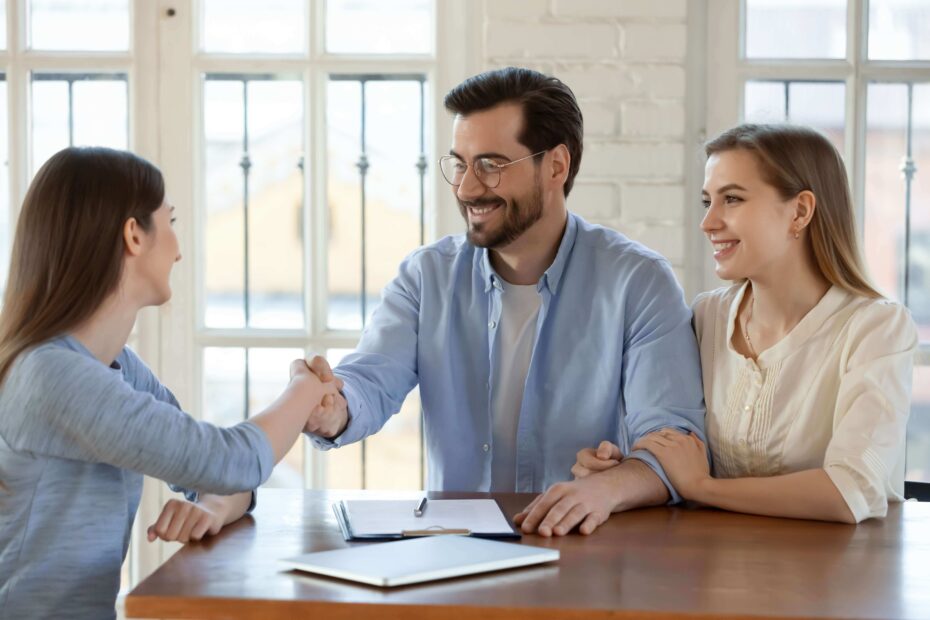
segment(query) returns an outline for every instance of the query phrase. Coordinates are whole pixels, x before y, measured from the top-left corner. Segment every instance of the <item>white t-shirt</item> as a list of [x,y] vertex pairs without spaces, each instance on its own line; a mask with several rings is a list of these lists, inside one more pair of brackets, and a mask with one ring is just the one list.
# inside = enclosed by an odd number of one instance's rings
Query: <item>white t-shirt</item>
[[514,492],[516,482],[516,437],[526,378],[536,338],[536,327],[541,301],[536,285],[517,285],[501,282],[503,287],[501,312],[497,342],[499,366],[492,388],[492,422],[493,426],[492,479],[490,491],[495,492]]

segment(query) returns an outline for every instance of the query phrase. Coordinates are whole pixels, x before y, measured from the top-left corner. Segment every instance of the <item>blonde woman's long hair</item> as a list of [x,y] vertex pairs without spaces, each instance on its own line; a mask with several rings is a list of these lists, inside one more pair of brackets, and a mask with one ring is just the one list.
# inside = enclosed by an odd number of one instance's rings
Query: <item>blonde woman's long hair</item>
[[743,150],[753,153],[760,165],[764,180],[775,188],[784,200],[789,200],[803,191],[811,191],[816,199],[816,208],[809,226],[808,240],[818,269],[829,282],[851,293],[870,298],[883,297],[869,281],[864,268],[856,232],[855,213],[850,195],[846,170],[840,154],[828,139],[813,129],[804,126],[771,124],[743,124],[725,131],[705,144],[706,156],[734,150]]

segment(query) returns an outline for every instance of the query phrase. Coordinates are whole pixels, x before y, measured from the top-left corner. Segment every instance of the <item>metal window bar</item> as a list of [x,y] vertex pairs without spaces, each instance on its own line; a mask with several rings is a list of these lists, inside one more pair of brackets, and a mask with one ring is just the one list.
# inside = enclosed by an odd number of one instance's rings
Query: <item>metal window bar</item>
[[[66,82],[68,90],[68,146],[74,146],[74,121],[73,88],[75,82],[86,81],[121,81],[128,84],[128,76],[124,73],[33,73],[30,79],[34,82],[48,81],[53,82]],[[130,136],[129,123],[127,114],[126,136]]]
[[911,267],[910,254],[912,239],[912,219],[911,215],[912,199],[912,184],[917,171],[916,163],[913,158],[913,151],[912,147],[914,126],[913,125],[913,99],[914,83],[910,82],[906,83],[907,90],[906,152],[900,168],[905,180],[905,231],[903,261],[903,301],[905,306],[909,308],[910,294],[910,273]]
[[[425,243],[425,176],[428,167],[425,150],[425,86],[426,76],[422,74],[330,74],[330,81],[358,82],[361,90],[360,105],[360,152],[356,166],[359,172],[361,209],[361,264],[360,305],[362,328],[366,327],[367,319],[367,227],[366,223],[367,197],[367,175],[370,168],[370,163],[367,156],[366,129],[367,111],[366,86],[368,82],[383,81],[414,81],[419,83],[420,91],[420,124],[419,135],[420,152],[415,166],[419,176],[419,200],[420,244]],[[420,480],[425,481],[425,440],[423,434],[423,416],[421,407],[420,436]],[[367,442],[363,440],[361,446],[361,461],[362,489],[367,488]]]
[[[245,74],[207,73],[204,77],[204,82],[229,81],[242,83],[243,106],[242,123],[243,130],[242,155],[238,164],[242,172],[243,249],[243,306],[245,326],[249,327],[251,319],[251,285],[249,277],[250,251],[249,213],[250,199],[249,175],[252,165],[248,128],[249,110],[249,83],[259,81],[271,81],[290,78],[291,76],[271,74]],[[243,419],[248,419],[251,390],[250,363],[250,347],[244,347],[244,380],[243,384],[244,402]],[[304,175],[304,159],[301,155],[295,165]]]

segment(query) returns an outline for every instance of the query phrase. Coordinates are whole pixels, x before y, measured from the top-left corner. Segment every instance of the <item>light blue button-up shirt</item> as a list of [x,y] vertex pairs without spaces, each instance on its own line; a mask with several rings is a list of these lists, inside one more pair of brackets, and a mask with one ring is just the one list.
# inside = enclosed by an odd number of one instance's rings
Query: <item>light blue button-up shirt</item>
[[[590,224],[570,213],[557,256],[537,284],[541,303],[517,430],[515,492],[540,492],[556,482],[569,480],[577,451],[607,439],[619,445],[626,456],[646,462],[664,481],[675,502],[679,499],[653,455],[629,449],[642,435],[667,426],[704,435],[704,410],[700,363],[689,309],[667,261],[658,254],[612,230]],[[474,247],[462,235],[448,237],[415,251],[400,266],[398,276],[384,289],[382,301],[364,332],[356,352],[346,357],[334,371],[345,383],[343,391],[349,406],[349,425],[333,442],[311,435],[315,446],[325,449],[352,443],[378,431],[401,406],[406,396],[419,382],[428,452],[428,488],[432,490],[489,491],[492,476],[493,434],[491,395],[500,368],[495,344],[501,313],[502,286],[485,249]]]

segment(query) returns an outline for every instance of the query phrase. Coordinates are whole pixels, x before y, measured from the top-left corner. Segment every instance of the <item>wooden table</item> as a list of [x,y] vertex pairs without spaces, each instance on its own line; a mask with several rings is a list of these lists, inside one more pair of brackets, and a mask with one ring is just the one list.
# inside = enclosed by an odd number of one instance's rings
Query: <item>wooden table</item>
[[[523,543],[559,548],[562,560],[553,564],[386,590],[327,578],[280,571],[276,560],[308,552],[345,547],[330,506],[333,500],[353,498],[414,498],[414,493],[335,492],[261,490],[254,517],[246,517],[209,541],[187,545],[126,597],[126,613],[131,618],[310,618],[330,620],[361,618],[412,620],[425,618],[548,619],[653,618],[930,618],[930,503],[893,505],[886,520],[873,520],[856,526],[747,516],[705,509],[655,508],[616,514],[592,536],[571,535],[554,540],[525,535]],[[512,515],[529,502],[531,495],[495,494],[506,514]],[[436,498],[485,497],[489,494],[429,494]]]

